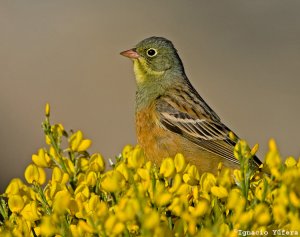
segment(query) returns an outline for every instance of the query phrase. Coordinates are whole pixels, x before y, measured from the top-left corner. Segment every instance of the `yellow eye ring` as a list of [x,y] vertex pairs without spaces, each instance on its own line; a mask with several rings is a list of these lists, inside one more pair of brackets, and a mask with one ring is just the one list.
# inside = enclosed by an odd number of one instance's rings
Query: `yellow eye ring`
[[149,48],[148,50],[147,48],[146,54],[147,52],[147,56],[152,57],[156,56],[157,54],[157,50],[153,48]]

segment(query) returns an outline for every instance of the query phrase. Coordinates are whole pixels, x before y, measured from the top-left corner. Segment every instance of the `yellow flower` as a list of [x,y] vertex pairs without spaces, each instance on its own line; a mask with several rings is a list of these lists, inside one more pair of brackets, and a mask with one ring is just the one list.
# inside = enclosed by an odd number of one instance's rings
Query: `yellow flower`
[[128,167],[136,169],[142,167],[142,164],[143,166],[145,160],[144,153],[141,147],[140,146],[136,146],[132,151],[128,157]]
[[57,153],[54,147],[52,146],[51,145],[48,152],[49,154],[49,156],[57,162],[59,163],[60,162],[60,158]]
[[83,134],[79,129],[78,131],[71,135],[70,140],[69,138],[70,147],[72,151],[82,152],[88,149],[91,145],[91,140],[87,139],[83,139]]
[[261,201],[263,201],[263,198],[265,194],[266,190],[264,190],[268,187],[265,187],[265,184],[263,180],[260,180],[255,190],[255,196]]
[[83,231],[79,226],[80,225],[71,224],[70,226],[71,236],[74,237],[79,237],[84,236],[84,232]]
[[91,171],[87,173],[86,176],[86,182],[88,186],[94,187],[96,185],[97,181],[97,174],[93,171]]
[[18,194],[19,193],[21,188],[23,185],[23,184],[22,180],[18,178],[15,178],[11,180],[5,191],[5,192],[7,195],[11,195]]
[[242,226],[246,226],[252,221],[253,217],[253,211],[252,209],[247,212],[243,212],[239,218],[239,222]]
[[232,170],[231,170],[228,168],[224,167],[221,171],[217,179],[219,185],[227,188],[230,188],[233,183]]
[[182,214],[185,208],[185,204],[183,200],[181,198],[177,197],[175,197],[174,199],[173,197],[172,203],[168,206],[168,210],[170,210],[174,215],[179,216]]
[[32,222],[36,221],[40,219],[40,215],[37,204],[35,201],[32,201],[25,205],[25,206],[21,212],[21,214],[26,221],[28,221]]
[[269,150],[272,152],[277,152],[277,147],[276,143],[274,139],[270,139],[269,142]]
[[239,182],[243,181],[243,179],[242,174],[240,170],[235,169],[233,172],[233,175],[236,182],[241,183]]
[[125,225],[122,223],[118,221],[116,216],[112,215],[113,216],[109,216],[105,223],[105,228],[109,236],[115,236],[121,234],[124,229],[125,229]]
[[47,135],[45,135],[45,140],[46,144],[50,145],[51,144],[51,140],[49,136]]
[[276,224],[278,225],[286,222],[287,216],[286,208],[282,205],[278,204],[273,206],[273,217]]
[[76,201],[78,199],[82,201],[83,201],[87,200],[90,196],[90,192],[88,187],[87,185],[83,183],[83,184],[78,185],[76,189],[75,190],[74,195],[75,193],[75,197]]
[[133,149],[133,146],[131,145],[126,145],[123,149],[122,154],[122,158],[123,156],[126,160],[128,157],[131,153]]
[[259,148],[259,144],[255,144],[251,150],[251,152],[250,152],[252,156],[254,156],[258,150]]
[[220,228],[219,232],[220,236],[228,236],[229,237],[230,230],[228,225],[224,223],[223,222],[220,226]]
[[79,172],[81,173],[77,173],[77,183],[78,185],[84,182],[85,182],[85,173]]
[[41,235],[40,230],[40,226],[37,226],[33,228],[36,235],[39,236]]
[[178,173],[179,173],[183,172],[186,167],[186,162],[184,156],[180,153],[176,154],[176,155],[174,159],[174,162],[177,174]]
[[142,180],[146,181],[150,180],[150,175],[148,170],[143,168],[139,168],[137,171],[137,173],[140,177]]
[[88,159],[84,157],[80,157],[78,160],[78,166],[80,170],[84,172],[88,170],[87,169],[89,168],[89,161]]
[[227,207],[230,211],[231,210],[238,208],[242,208],[243,210],[244,206],[245,205],[241,205],[241,201],[244,202],[245,202],[244,198],[241,195],[241,193],[239,189],[232,189],[229,194],[227,203]]
[[211,189],[212,194],[219,198],[223,198],[228,196],[228,191],[226,190],[227,189],[221,186],[220,187],[216,186],[213,186]]
[[295,167],[288,167],[282,175],[281,174],[280,180],[282,180],[284,184],[288,186],[289,187],[294,187],[296,183],[298,183],[300,180],[300,169],[299,169]]
[[101,154],[98,153],[94,153],[91,157],[89,163],[89,168],[91,171],[100,172],[104,171],[105,167],[105,163],[103,158]]
[[192,189],[192,193],[193,199],[195,202],[196,204],[199,199],[199,186],[193,186]]
[[130,234],[134,235],[133,236],[138,234],[139,232],[139,228],[140,230],[139,225],[135,224],[128,224],[127,228]]
[[214,175],[210,173],[203,173],[200,180],[200,184],[201,190],[208,193],[209,192],[210,192],[212,187],[216,185],[216,179]]
[[50,167],[51,163],[51,160],[49,156],[42,147],[41,149],[38,150],[38,154],[37,155],[35,154],[32,155],[32,159],[33,163],[40,167],[44,168],[49,167]]
[[191,219],[188,224],[188,233],[192,235],[192,236],[196,234],[197,229],[196,225],[196,221],[193,219]]
[[189,194],[191,189],[191,186],[189,184],[183,183],[179,186],[179,187],[176,192],[176,194],[180,196],[180,195],[184,195],[185,196]]
[[14,219],[15,226],[11,232],[11,233],[13,237],[17,237],[30,236],[30,225],[23,219],[18,217]]
[[248,159],[251,157],[251,151],[246,141],[244,140],[239,140],[235,146],[234,149],[234,154],[235,158],[239,160],[242,157]]
[[212,237],[215,236],[212,231],[213,230],[211,230],[207,228],[202,228],[199,232],[198,236]]
[[69,174],[65,173],[60,169],[58,167],[54,167],[52,171],[52,181],[54,182],[61,183],[59,184],[65,185],[69,180]]
[[87,213],[91,212],[90,213],[90,215],[92,215],[98,212],[97,211],[97,210],[101,202],[100,201],[99,196],[98,196],[93,193],[92,192],[90,199],[88,201],[87,210],[88,208]]
[[[270,151],[268,152],[266,156],[265,161],[267,165],[270,169],[272,174],[276,177],[280,176],[279,175],[277,171],[279,167],[281,164],[281,159],[277,149],[277,147],[275,142],[272,138],[269,142],[269,147]],[[276,176],[274,175],[275,173],[276,175]]]
[[85,139],[81,141],[77,149],[78,152],[81,152],[87,150],[91,145],[92,141],[88,139]]
[[23,209],[24,205],[24,201],[20,195],[11,195],[9,198],[8,202],[8,206],[11,211],[14,212],[18,213]]
[[54,198],[53,207],[53,211],[56,213],[60,214],[64,213],[69,205],[71,198],[71,197],[70,193],[66,190],[62,190],[62,191],[57,192]]
[[125,229],[125,225],[121,222],[117,222],[114,227],[112,232],[113,234],[113,235],[117,236],[121,234],[124,230]]
[[60,137],[62,136],[64,132],[64,128],[62,124],[55,124],[51,126],[51,132],[57,136]]
[[151,181],[151,179],[150,174],[148,170],[143,168],[138,168],[137,173],[141,179],[142,187],[143,185],[143,190],[145,191],[149,188]]
[[160,206],[165,206],[171,202],[172,196],[171,194],[167,192],[162,192],[164,193],[159,193],[156,197],[156,202],[157,206],[162,207]]
[[79,220],[78,225],[80,229],[79,231],[81,230],[86,233],[94,233],[94,228],[89,224],[85,221],[81,220]]
[[203,199],[199,201],[195,207],[189,206],[189,210],[192,216],[196,217],[200,217],[203,216],[208,213],[209,209],[209,204],[207,200]]
[[120,163],[115,169],[121,173],[124,177],[127,182],[129,178],[129,174],[127,166],[126,167],[125,163]]
[[297,163],[295,159],[293,158],[295,157],[288,157],[285,162],[285,165],[288,167],[292,167],[296,166]]
[[65,157],[64,156],[63,161],[64,163],[67,171],[69,175],[70,173],[72,176],[75,172],[75,167],[72,161],[69,159]]
[[188,184],[191,185],[197,185],[199,182],[200,177],[199,172],[196,166],[194,165],[192,165],[188,167],[186,172],[183,176],[183,181]]
[[57,167],[54,167],[52,171],[52,181],[56,182],[60,182],[61,181],[63,172]]
[[26,168],[25,173],[25,178],[28,183],[31,183],[36,182],[41,185],[45,183],[46,179],[46,174],[44,170],[44,169],[41,168],[36,166],[35,164],[31,164]]
[[54,220],[53,216],[43,216],[42,221],[40,227],[40,232],[41,236],[51,236],[55,234],[57,230],[56,227],[55,218]]
[[113,170],[114,171],[108,171],[103,177],[101,181],[101,188],[106,191],[109,192],[114,192],[121,191],[125,186],[125,180],[121,173],[117,171]]
[[279,204],[283,206],[288,206],[289,202],[288,193],[288,188],[287,186],[283,184],[279,189],[275,189],[272,194],[276,194],[273,196],[277,197],[274,199],[274,203],[276,204]]
[[68,204],[68,209],[69,213],[73,216],[78,212],[79,212],[79,208],[77,203],[75,199],[74,198],[70,198],[69,205]]
[[106,216],[108,212],[108,208],[106,203],[102,201],[98,202],[95,204],[97,205],[93,204],[94,206],[89,202],[90,207],[93,207],[93,211],[94,210],[97,217],[102,217]]
[[156,211],[152,210],[149,210],[145,216],[143,226],[144,227],[147,229],[152,229],[158,226],[160,221],[159,215]]
[[171,193],[176,192],[182,183],[182,179],[180,174],[176,174],[173,179],[172,186],[169,190]]
[[147,161],[144,166],[144,168],[148,170],[150,173],[151,169],[152,171],[153,165],[151,161]]
[[259,225],[264,226],[268,224],[270,222],[271,218],[269,211],[269,207],[262,203],[261,203],[256,206],[255,205],[254,212],[254,219]]
[[31,164],[26,168],[25,173],[25,178],[28,183],[33,183],[33,182],[38,180],[39,176],[38,169],[36,165]]
[[78,131],[77,132],[72,134],[72,135],[69,139],[69,143],[70,143],[69,145],[72,150],[75,151],[76,151],[81,142],[83,138],[83,134],[80,130]]
[[48,117],[50,116],[50,104],[48,103],[46,103],[45,108],[45,116]]
[[294,191],[290,192],[289,195],[290,201],[295,207],[300,208],[300,199],[296,194]]
[[161,167],[160,165],[160,170],[159,174],[165,177],[165,178],[169,178],[173,176],[175,172],[175,166],[174,162],[172,158],[165,158],[162,162]]
[[291,229],[289,230],[297,230],[298,234],[300,233],[299,229],[300,223],[299,213],[295,213],[289,212],[288,214],[288,218],[290,222],[289,228]]
[[237,142],[238,138],[237,137],[231,130],[228,135],[229,135],[229,138],[233,141]]
[[140,212],[140,206],[137,199],[134,199],[122,198],[119,202],[117,206],[115,207],[115,211],[116,215],[121,222],[132,221],[134,220],[138,212]]

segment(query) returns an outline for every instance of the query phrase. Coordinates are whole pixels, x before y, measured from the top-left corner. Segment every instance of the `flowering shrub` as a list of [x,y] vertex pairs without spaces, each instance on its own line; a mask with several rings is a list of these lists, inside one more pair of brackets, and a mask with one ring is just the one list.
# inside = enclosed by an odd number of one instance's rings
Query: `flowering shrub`
[[[46,118],[43,124],[47,147],[38,150],[37,154],[32,155],[32,161],[24,171],[26,183],[17,178],[11,180],[4,194],[0,195],[0,236],[194,236],[230,236],[263,235],[298,235],[300,227],[300,161],[290,157],[283,163],[273,140],[269,141],[269,148],[263,170],[268,170],[268,175],[261,171],[253,172],[247,164],[257,150],[257,145],[251,150],[245,141],[238,141],[233,154],[242,163],[240,169],[233,171],[219,165],[217,176],[210,173],[199,174],[196,167],[187,163],[182,154],[164,159],[159,168],[146,159],[140,147],[127,145],[116,159],[111,170],[106,171],[104,159],[99,153],[89,154],[87,150],[91,144],[91,140],[85,138],[80,130],[68,135],[61,124],[50,125],[50,105],[46,105]],[[51,177],[47,177],[45,169],[51,170]]]

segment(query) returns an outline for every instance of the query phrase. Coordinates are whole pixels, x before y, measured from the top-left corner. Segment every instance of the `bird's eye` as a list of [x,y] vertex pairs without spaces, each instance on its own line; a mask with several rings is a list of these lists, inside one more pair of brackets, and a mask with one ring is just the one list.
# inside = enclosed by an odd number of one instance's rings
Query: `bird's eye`
[[153,48],[151,48],[146,51],[148,52],[146,52],[149,57],[154,57],[157,53],[157,51]]

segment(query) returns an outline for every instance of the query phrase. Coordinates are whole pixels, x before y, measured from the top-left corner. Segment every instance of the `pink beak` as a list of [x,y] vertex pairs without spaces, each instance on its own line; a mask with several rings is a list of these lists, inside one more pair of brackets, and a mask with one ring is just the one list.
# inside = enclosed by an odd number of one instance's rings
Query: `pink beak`
[[120,53],[121,55],[132,59],[136,59],[140,57],[140,56],[136,51],[134,48],[133,49],[127,50]]

